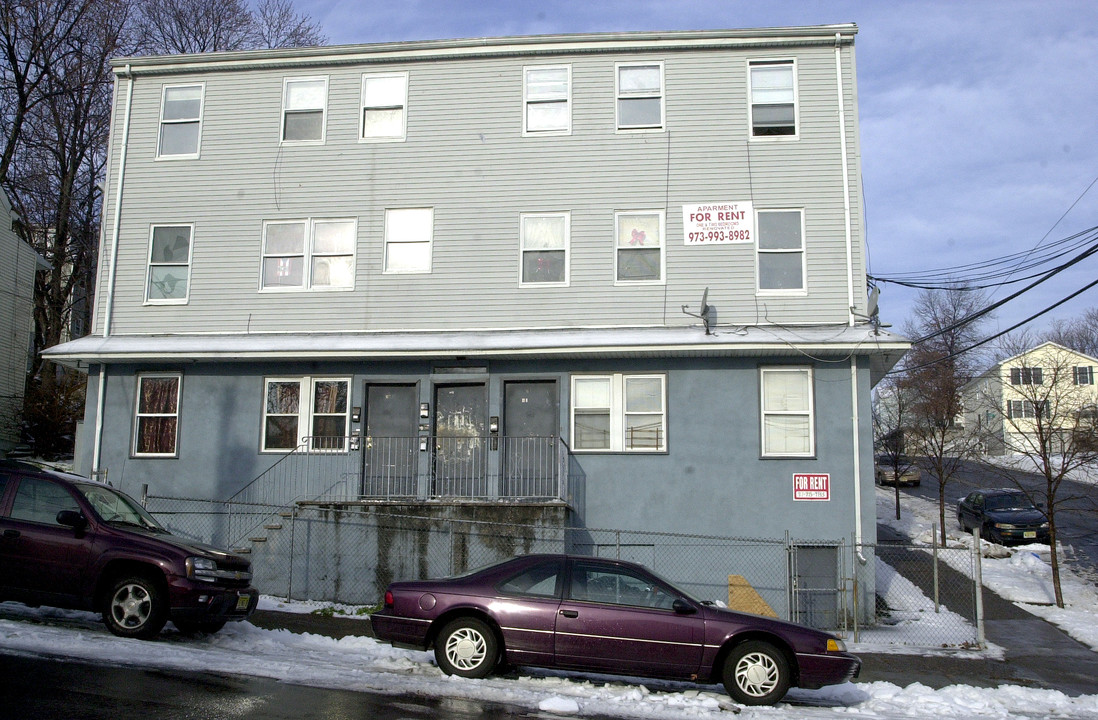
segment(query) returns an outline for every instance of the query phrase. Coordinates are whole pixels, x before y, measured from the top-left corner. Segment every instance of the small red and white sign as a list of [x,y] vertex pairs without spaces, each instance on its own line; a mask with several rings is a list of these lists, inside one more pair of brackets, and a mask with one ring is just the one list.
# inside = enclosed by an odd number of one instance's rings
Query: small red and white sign
[[830,474],[817,474],[799,473],[793,475],[794,500],[801,501],[830,501]]

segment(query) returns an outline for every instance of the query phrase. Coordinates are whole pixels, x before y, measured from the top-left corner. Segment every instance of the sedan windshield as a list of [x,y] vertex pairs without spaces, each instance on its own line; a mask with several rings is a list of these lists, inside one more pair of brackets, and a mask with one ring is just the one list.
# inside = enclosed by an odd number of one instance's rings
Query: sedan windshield
[[1003,495],[989,496],[986,501],[986,510],[1028,510],[1035,509],[1032,503],[1027,497],[1021,494]]
[[166,532],[160,524],[139,505],[129,497],[105,486],[86,484],[78,484],[77,488],[104,522],[128,524],[148,529]]

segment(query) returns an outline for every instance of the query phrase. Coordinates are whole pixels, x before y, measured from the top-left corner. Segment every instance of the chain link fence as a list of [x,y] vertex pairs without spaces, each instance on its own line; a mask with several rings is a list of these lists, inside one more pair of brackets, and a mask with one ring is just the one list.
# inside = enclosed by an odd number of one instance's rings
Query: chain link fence
[[[251,553],[255,585],[266,595],[364,606],[378,603],[390,581],[454,575],[521,554],[561,552],[637,561],[700,600],[716,601],[738,610],[772,616],[842,633],[849,641],[876,646],[975,648],[981,644],[977,583],[979,556],[968,547],[943,548],[913,543],[856,544],[848,542],[726,537],[569,527],[564,506],[442,505],[430,508],[411,505],[296,504],[290,507],[254,506],[149,495],[146,506],[172,532]],[[243,514],[247,538],[232,538],[230,528]]]

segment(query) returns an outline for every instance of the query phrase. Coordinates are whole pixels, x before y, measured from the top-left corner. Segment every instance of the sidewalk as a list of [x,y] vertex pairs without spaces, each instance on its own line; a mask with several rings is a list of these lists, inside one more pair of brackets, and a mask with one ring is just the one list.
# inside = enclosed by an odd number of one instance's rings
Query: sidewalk
[[[1098,693],[1098,654],[1074,640],[1046,621],[1030,614],[985,588],[984,595],[987,639],[1005,650],[1005,660],[990,659],[973,653],[970,658],[957,651],[921,655],[858,652],[864,664],[857,682],[885,681],[903,687],[918,683],[936,689],[957,684],[979,687],[1010,685],[1059,690],[1071,696]],[[251,619],[252,624],[265,629],[284,629],[297,633],[310,633],[339,638],[351,635],[372,636],[371,625],[367,620],[274,611],[257,611]]]

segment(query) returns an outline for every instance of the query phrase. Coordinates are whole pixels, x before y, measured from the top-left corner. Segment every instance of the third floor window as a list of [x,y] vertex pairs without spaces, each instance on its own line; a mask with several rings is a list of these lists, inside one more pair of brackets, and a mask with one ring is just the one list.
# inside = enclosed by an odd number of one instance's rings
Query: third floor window
[[309,143],[320,143],[324,142],[326,105],[328,81],[326,77],[317,78],[287,78],[284,82],[282,124],[282,142]]
[[617,77],[617,129],[622,130],[639,130],[662,129],[664,124],[664,107],[663,103],[664,83],[663,63],[648,63],[646,64],[620,64],[616,65]]
[[525,135],[556,134],[568,134],[571,130],[571,66],[528,67],[524,68],[524,121],[523,130]]
[[199,153],[204,87],[201,83],[192,85],[168,86],[163,89],[157,156],[163,158],[197,157]]

